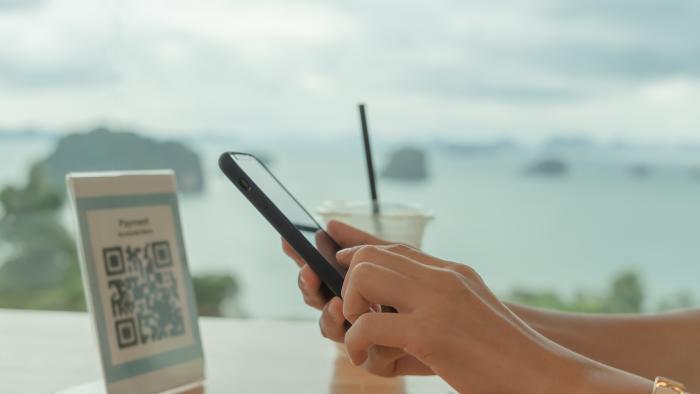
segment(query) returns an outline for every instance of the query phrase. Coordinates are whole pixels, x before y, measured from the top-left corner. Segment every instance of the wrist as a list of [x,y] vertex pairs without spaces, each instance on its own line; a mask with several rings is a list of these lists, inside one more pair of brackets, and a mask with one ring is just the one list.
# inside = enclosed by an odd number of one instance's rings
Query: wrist
[[[617,394],[651,394],[654,382],[641,377],[600,363],[563,348],[558,352],[558,361],[554,361],[560,366],[559,377],[554,380],[555,386],[551,386],[548,392],[557,393],[564,391],[575,394],[594,393]],[[561,382],[571,382],[571,387],[561,387]]]

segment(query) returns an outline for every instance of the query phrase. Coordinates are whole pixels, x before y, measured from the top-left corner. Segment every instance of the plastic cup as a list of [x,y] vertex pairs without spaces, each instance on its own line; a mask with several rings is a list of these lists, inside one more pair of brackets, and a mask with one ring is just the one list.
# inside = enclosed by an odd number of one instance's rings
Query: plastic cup
[[415,247],[420,248],[427,223],[435,216],[432,211],[413,204],[387,203],[380,203],[380,215],[373,215],[372,206],[369,202],[326,201],[316,209],[325,224],[332,220],[337,220],[372,234],[388,241],[407,244]]
[[[380,203],[380,215],[373,215],[371,203],[367,202],[326,201],[317,208],[317,212],[325,225],[331,220],[337,220],[372,234],[385,240],[399,243],[403,243],[420,248],[427,223],[434,217],[433,212],[416,205],[392,203]],[[405,393],[405,384],[402,378],[387,379],[374,376],[351,364],[344,345],[337,343],[338,353],[334,366],[333,381],[337,383],[345,381],[355,381],[361,378],[369,386],[377,388],[376,392],[389,393]],[[334,391],[334,393],[340,393],[344,391]]]

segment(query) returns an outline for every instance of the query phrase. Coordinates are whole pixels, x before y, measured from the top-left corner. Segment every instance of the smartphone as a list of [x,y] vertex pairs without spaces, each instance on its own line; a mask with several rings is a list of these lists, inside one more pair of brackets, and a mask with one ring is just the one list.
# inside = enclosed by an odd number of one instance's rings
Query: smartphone
[[321,290],[329,301],[333,295],[340,297],[343,282],[346,272],[337,262],[335,255],[340,248],[336,241],[331,237],[281,183],[264,164],[250,153],[227,152],[220,155],[219,167],[228,178],[277,231],[307,263],[322,281]]

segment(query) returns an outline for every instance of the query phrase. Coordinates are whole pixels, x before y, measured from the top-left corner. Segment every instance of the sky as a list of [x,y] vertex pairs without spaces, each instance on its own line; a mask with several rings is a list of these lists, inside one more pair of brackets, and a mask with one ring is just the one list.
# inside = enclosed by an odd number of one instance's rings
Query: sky
[[570,0],[379,1],[363,0],[349,1],[117,0],[0,0],[0,127],[67,131],[101,124],[122,126],[170,136],[209,133],[273,138],[280,136],[326,139],[357,132],[356,103],[366,101],[373,133],[388,139],[439,137],[464,140],[508,137],[525,140],[543,139],[553,135],[579,135],[608,140],[681,141],[700,139],[700,42],[700,2],[693,0]]

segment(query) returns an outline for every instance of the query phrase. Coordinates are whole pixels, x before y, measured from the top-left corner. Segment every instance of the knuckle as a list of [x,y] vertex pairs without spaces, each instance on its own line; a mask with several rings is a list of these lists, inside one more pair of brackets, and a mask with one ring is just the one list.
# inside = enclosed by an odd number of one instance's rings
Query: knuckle
[[396,370],[397,352],[401,352],[403,355],[403,351],[395,348],[390,348],[382,346],[372,346],[368,352],[368,360],[366,364],[366,369],[373,374],[384,377],[394,377],[397,375]]
[[456,290],[460,290],[464,289],[466,284],[468,283],[468,279],[460,273],[455,271],[449,270],[449,277],[448,282],[450,285],[450,287]]
[[353,323],[353,327],[355,327],[358,321],[364,314],[363,312],[358,312],[350,310],[349,308],[344,305],[343,308],[343,316],[349,321]]
[[322,299],[315,295],[308,294],[306,291],[302,290],[302,297],[305,304],[314,308],[316,308],[320,309],[323,307],[323,303],[324,301]]
[[358,328],[356,324],[353,324],[350,330],[346,334],[344,339],[344,343],[348,351],[354,351],[358,346],[360,336],[361,338],[361,333],[358,334]]
[[364,333],[367,329],[367,327],[369,319],[369,315],[366,313],[362,314],[360,314],[355,320],[353,324],[353,329],[359,334],[360,334]]
[[436,292],[436,294],[440,294],[451,293],[464,285],[465,281],[464,276],[458,272],[448,268],[431,268],[429,271],[429,280]]
[[415,249],[414,248],[406,244],[402,243],[396,243],[398,244],[393,244],[386,246],[386,249],[390,251],[398,253],[405,252],[413,251]]
[[451,284],[455,282],[458,278],[462,276],[462,274],[453,269],[445,268],[437,268],[437,277],[442,283],[447,284]]
[[364,245],[359,247],[355,255],[355,256],[354,260],[361,261],[363,261],[367,259],[372,257],[378,250],[379,249],[377,246],[373,245]]
[[375,357],[371,351],[368,360],[363,367],[364,369],[372,374],[382,377],[388,378],[395,377],[395,370],[391,366],[381,361],[377,361]]
[[297,283],[299,288],[303,293],[305,287],[303,283],[302,276],[302,271],[300,270],[298,274]]
[[328,307],[324,307],[322,311],[321,317],[319,319],[319,327],[322,335],[326,338],[337,342],[339,336],[337,324],[335,322],[328,311]]
[[473,267],[463,264],[453,263],[453,270],[454,270],[470,280],[483,281],[480,275]]
[[382,375],[382,368],[381,368],[372,361],[371,362],[371,358],[369,358],[367,362],[363,365],[363,368],[368,372],[374,375],[385,377],[387,377]]
[[462,264],[455,264],[453,265],[457,268],[455,270],[465,276],[469,276],[470,277],[478,275],[475,269],[470,266],[469,266]]
[[415,357],[423,360],[429,357],[434,351],[434,345],[433,340],[430,335],[430,331],[424,324],[418,323],[414,330],[410,331],[407,335],[407,342],[404,350]]
[[307,296],[306,299],[307,301],[307,305],[313,307],[313,308],[322,309],[325,301],[323,299],[316,296]]
[[370,262],[364,261],[363,262],[359,262],[355,267],[355,272],[359,273],[360,274],[364,274],[371,270],[374,264]]
[[[355,265],[352,271],[351,275],[355,278],[361,280],[372,272],[374,268],[372,263],[363,261]],[[361,283],[363,282],[358,282]]]

